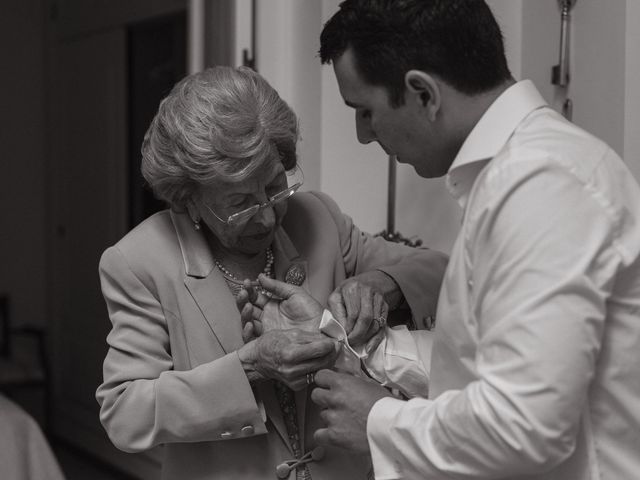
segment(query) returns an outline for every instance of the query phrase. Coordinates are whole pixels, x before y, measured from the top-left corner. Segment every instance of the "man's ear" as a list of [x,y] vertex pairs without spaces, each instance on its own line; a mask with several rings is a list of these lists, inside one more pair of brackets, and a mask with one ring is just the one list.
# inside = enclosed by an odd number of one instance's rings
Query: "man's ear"
[[427,116],[430,121],[434,121],[441,105],[441,94],[439,86],[435,79],[431,75],[419,70],[409,70],[405,75],[405,84],[410,94],[412,94],[421,107],[425,109]]

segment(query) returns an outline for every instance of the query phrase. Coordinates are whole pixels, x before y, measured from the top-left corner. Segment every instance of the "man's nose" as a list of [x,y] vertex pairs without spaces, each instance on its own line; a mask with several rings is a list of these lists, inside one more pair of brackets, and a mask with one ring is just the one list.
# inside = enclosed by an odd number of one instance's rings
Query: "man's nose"
[[369,120],[361,118],[361,116],[356,113],[356,130],[358,141],[363,144],[367,144],[377,139],[375,133],[371,127],[371,124]]

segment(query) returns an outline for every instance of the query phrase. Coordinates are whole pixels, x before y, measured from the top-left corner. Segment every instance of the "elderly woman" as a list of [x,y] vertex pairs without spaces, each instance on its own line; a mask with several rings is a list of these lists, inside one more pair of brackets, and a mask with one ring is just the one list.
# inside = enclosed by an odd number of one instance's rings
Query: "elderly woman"
[[[313,431],[321,425],[318,409],[308,400],[307,373],[334,365],[337,343],[312,328],[263,328],[264,332],[252,332],[253,321],[244,325],[235,301],[244,279],[254,280],[261,274],[301,286],[330,309],[344,326],[352,344],[376,343],[376,335],[383,326],[387,308],[409,308],[415,317],[425,318],[433,314],[446,259],[441,253],[389,243],[361,232],[328,196],[318,193],[295,193],[302,183],[302,173],[296,159],[297,121],[293,112],[264,79],[251,70],[216,67],[183,79],[162,102],[142,145],[142,173],[156,195],[167,202],[170,208],[153,215],[104,252],[100,264],[101,285],[113,327],[107,339],[109,348],[104,364],[104,382],[97,390],[101,421],[116,447],[133,453],[164,444],[163,479],[268,479],[272,478],[365,479],[370,471],[369,459],[352,456],[338,449],[314,450]],[[295,458],[315,461],[295,465]]]

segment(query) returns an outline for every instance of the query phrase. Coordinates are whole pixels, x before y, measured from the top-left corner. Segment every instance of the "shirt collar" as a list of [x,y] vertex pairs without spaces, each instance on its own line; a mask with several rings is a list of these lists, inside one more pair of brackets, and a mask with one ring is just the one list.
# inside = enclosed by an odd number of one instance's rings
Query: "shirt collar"
[[465,208],[468,195],[478,174],[484,165],[502,149],[523,119],[533,111],[547,104],[530,80],[524,80],[514,84],[503,92],[491,105],[483,115],[467,137],[451,166],[446,181],[447,187],[461,206]]

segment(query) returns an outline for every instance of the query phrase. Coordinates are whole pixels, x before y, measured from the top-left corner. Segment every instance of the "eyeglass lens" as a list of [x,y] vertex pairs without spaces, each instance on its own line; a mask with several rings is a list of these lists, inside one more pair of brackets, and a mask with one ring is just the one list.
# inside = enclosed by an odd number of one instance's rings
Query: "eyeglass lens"
[[261,209],[280,202],[292,196],[301,186],[303,182],[301,171],[298,166],[296,168],[287,173],[287,182],[290,187],[271,196],[267,202],[261,205],[254,205],[246,209],[231,215],[228,218],[228,224],[236,224],[247,220],[257,213]]

